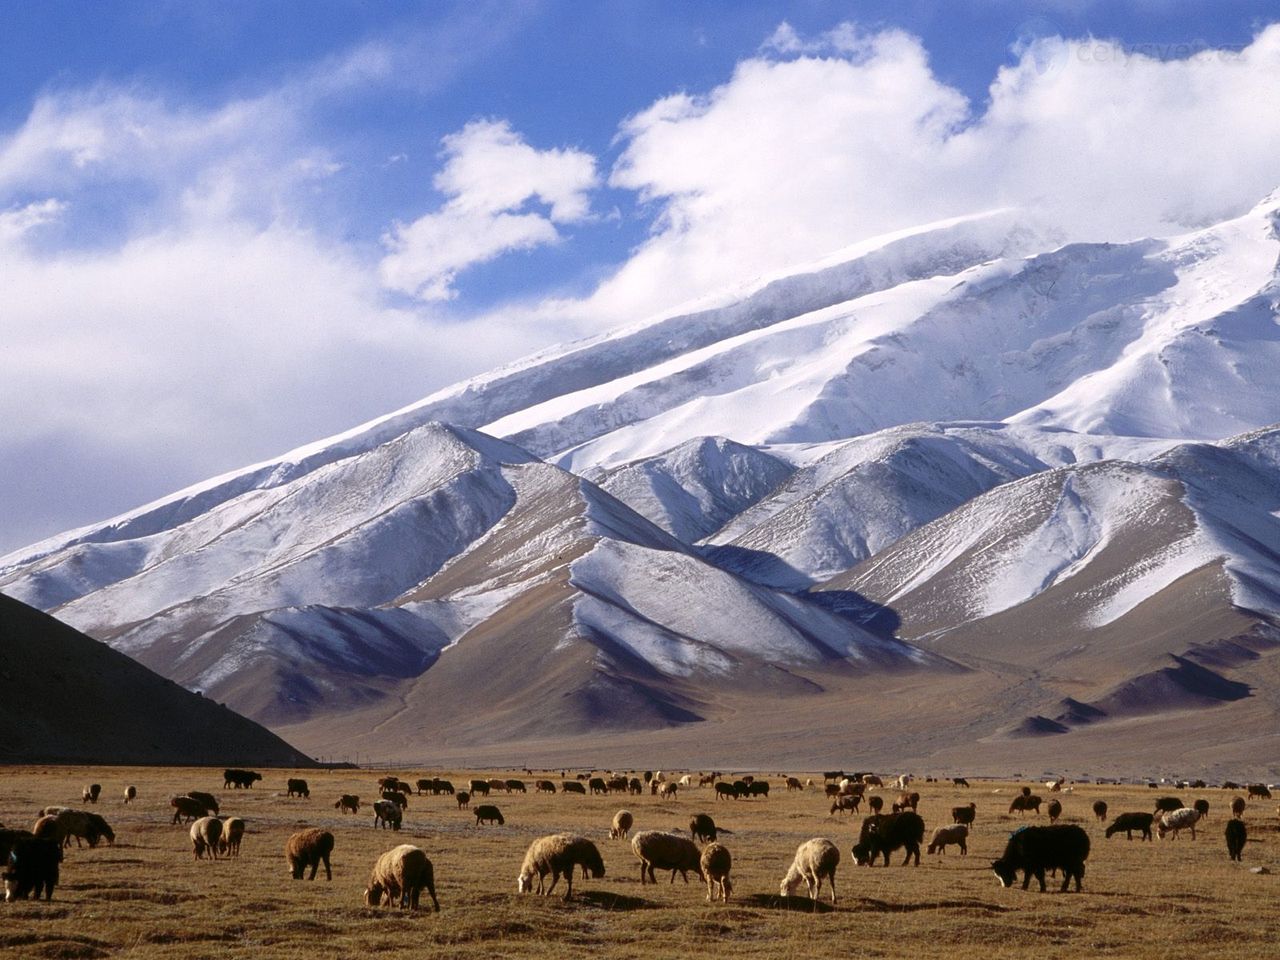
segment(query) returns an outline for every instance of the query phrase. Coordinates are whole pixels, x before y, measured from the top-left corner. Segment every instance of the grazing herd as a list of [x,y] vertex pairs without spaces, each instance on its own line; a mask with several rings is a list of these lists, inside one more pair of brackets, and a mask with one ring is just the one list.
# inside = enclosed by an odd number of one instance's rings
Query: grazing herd
[[[0,855],[6,899],[52,899],[67,845],[115,843],[115,833],[103,817],[87,810],[45,806],[30,831],[0,829]],[[907,789],[912,779],[905,774],[890,782],[897,796],[885,814],[881,797],[867,793],[884,782],[873,774],[832,771],[820,795],[831,798],[830,815],[857,813],[864,798],[872,813],[863,819],[850,853],[859,866],[890,865],[891,854],[903,850],[902,866],[919,865],[926,831],[919,791]],[[687,885],[691,873],[707,885],[707,902],[731,900],[733,857],[711,815],[699,812],[689,820],[688,832],[647,829],[632,833],[637,819],[630,810],[618,809],[609,827],[608,839],[627,841],[639,865],[640,884],[658,883],[657,872],[679,874]],[[1056,795],[1047,803],[1023,786],[1009,805],[1009,814],[1038,816],[1043,804],[1049,824],[1017,826],[991,867],[1002,886],[1011,887],[1021,874],[1023,891],[1034,879],[1045,892],[1047,872],[1061,874],[1061,892],[1081,891],[1090,845],[1089,833],[1077,823],[1058,823],[1065,808]],[[506,825],[505,816],[494,803],[469,804],[472,797],[529,793],[521,779],[472,779],[464,791],[439,778],[419,778],[413,786],[394,776],[378,780],[379,798],[371,803],[374,829],[400,830],[412,796],[448,795],[475,817],[475,827]],[[578,779],[533,780],[537,794],[640,794],[647,783],[651,794],[674,802],[681,788],[712,787],[716,801],[768,799],[770,782],[748,776],[725,781],[720,774],[671,780],[648,771],[643,777],[579,775]],[[549,895],[564,880],[564,899],[572,898],[575,872],[585,880],[605,877],[604,857],[591,838],[558,832],[532,841],[517,874],[517,892]],[[422,848],[405,842],[385,852],[375,861],[364,894],[365,905],[417,910],[424,891],[439,911],[433,864]],[[195,790],[169,799],[173,824],[188,823],[194,860],[238,858],[247,826],[243,817],[221,817],[218,797]],[[1201,797],[1188,806],[1178,796],[1159,796],[1152,811],[1120,812],[1104,830],[1106,840],[1121,832],[1130,840],[1177,839],[1185,829],[1193,841],[1209,816],[1210,804]],[[834,841],[819,836],[800,844],[778,890],[781,897],[793,897],[803,890],[816,905],[825,881],[834,905],[840,852]],[[312,828],[292,833],[284,847],[291,878],[314,880],[321,866],[331,881],[335,836],[330,830]],[[943,856],[952,845],[965,857],[978,816],[977,801],[950,808],[951,823],[932,830],[926,852]],[[1242,817],[1248,801],[1236,796],[1224,832],[1230,860],[1241,862],[1249,835]],[[224,770],[224,789],[251,789],[263,777],[252,770]],[[287,778],[285,797],[307,802],[312,794],[306,779]],[[359,795],[341,794],[332,806],[341,814],[359,815],[363,806]],[[813,781],[786,776],[787,792],[817,790]],[[81,792],[84,803],[98,804],[102,786],[93,782]],[[1090,807],[1097,823],[1107,822],[1109,806],[1100,799]],[[1248,799],[1271,799],[1266,784],[1250,784]],[[1061,778],[1044,783],[1052,795],[1071,793]],[[124,789],[123,804],[137,800],[136,787]],[[967,778],[951,778],[954,786],[970,787]]]

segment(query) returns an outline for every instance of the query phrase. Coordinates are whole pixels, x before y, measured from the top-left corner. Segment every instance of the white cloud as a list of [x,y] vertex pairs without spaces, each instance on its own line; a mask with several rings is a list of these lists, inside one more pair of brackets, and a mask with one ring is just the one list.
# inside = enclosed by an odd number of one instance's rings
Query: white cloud
[[33,230],[46,224],[56,222],[66,210],[67,204],[57,199],[51,198],[0,211],[0,248],[16,243]]
[[[580,222],[590,215],[589,192],[598,185],[594,156],[574,149],[538,150],[528,145],[505,121],[475,121],[443,139],[445,164],[433,181],[435,188],[449,198],[442,208],[407,224],[396,224],[383,239],[388,252],[380,267],[383,282],[390,288],[427,300],[449,299],[455,294],[451,286],[460,271],[508,252],[555,242],[561,237],[556,225]],[[545,213],[526,209],[533,200],[548,208]]]
[[730,80],[704,95],[679,94],[660,100],[622,125],[623,152],[610,177],[610,185],[635,191],[656,208],[654,233],[585,305],[558,305],[581,317],[633,318],[744,280],[818,257],[874,235],[946,217],[1006,206],[1024,207],[1076,239],[1114,239],[1174,231],[1246,210],[1280,183],[1280,26],[1268,28],[1243,51],[1201,50],[1189,59],[1160,60],[1149,51],[1103,40],[1044,38],[1023,49],[1018,64],[999,71],[990,89],[990,103],[979,108],[935,76],[920,41],[895,29],[868,34],[846,24],[809,41],[783,23],[758,55],[739,64]]

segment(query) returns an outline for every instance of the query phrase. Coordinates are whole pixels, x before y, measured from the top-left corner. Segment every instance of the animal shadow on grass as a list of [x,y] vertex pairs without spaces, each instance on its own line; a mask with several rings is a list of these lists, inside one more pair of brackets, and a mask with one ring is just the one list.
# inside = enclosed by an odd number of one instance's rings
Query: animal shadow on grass
[[753,894],[740,898],[735,898],[736,905],[786,911],[813,913],[830,913],[836,909],[828,900],[813,900],[806,896],[783,896],[775,894]]
[[855,901],[857,909],[875,912],[886,912],[891,913],[943,909],[954,909],[992,913],[1006,913],[1010,908],[1001,905],[979,900],[949,900],[894,903],[866,897],[860,897]]
[[630,911],[656,908],[658,903],[638,897],[606,890],[586,890],[577,892],[573,895],[573,900],[594,907],[607,910]]

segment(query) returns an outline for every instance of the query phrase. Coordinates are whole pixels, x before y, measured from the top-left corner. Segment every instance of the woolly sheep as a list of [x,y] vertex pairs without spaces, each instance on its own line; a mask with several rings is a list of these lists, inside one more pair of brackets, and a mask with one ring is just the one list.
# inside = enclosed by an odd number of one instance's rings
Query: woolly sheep
[[628,811],[624,809],[616,812],[613,818],[610,833],[610,839],[627,839],[634,822],[633,815]]
[[960,824],[972,825],[976,818],[976,803],[972,802],[965,806],[959,806],[952,808],[953,823]]
[[136,786],[130,785],[125,788],[124,795],[124,803],[127,804],[136,799],[137,793]]
[[1061,815],[1062,811],[1062,805],[1058,800],[1054,799],[1049,802],[1047,806],[1047,813],[1051,824],[1056,822]]
[[831,890],[831,903],[837,903],[835,876],[841,855],[835,844],[824,838],[814,838],[799,845],[790,868],[780,884],[780,895],[784,897],[794,895],[802,883],[806,885],[811,899],[817,900],[823,879],[828,879]]
[[1189,828],[1193,841],[1196,837],[1195,823],[1200,819],[1200,812],[1192,808],[1184,808],[1164,813],[1159,818],[1156,824],[1157,837],[1164,839],[1165,835],[1171,832],[1176,840],[1181,829]]
[[946,846],[953,844],[958,845],[962,855],[967,855],[967,847],[968,827],[962,824],[945,827],[940,827],[935,830],[930,841],[927,852],[931,854],[936,852],[944,854]]
[[794,790],[803,790],[804,786],[800,780],[793,776],[788,776],[784,782],[789,793]]
[[703,848],[700,859],[700,865],[708,886],[707,902],[715,902],[717,887],[721,898],[726,904],[732,891],[732,883],[729,876],[732,860],[729,850],[720,842],[712,842]]
[[309,787],[306,779],[288,778],[286,784],[288,797],[297,796],[303,798],[309,798]]
[[96,782],[85,787],[82,793],[82,798],[83,802],[96,803],[101,793],[101,785]]
[[88,842],[91,847],[95,847],[101,839],[106,838],[110,844],[114,842],[114,833],[101,816],[84,811],[63,809],[56,816],[56,837],[63,846],[69,846],[70,840],[74,837],[79,847],[82,839]]
[[238,857],[242,840],[247,823],[241,818],[231,817],[223,820],[222,834],[218,848],[223,855]]
[[189,796],[172,797],[169,804],[175,811],[171,822],[176,825],[180,819],[191,821],[210,814],[210,809],[201,801]]
[[631,843],[633,852],[640,861],[641,882],[655,882],[654,869],[671,870],[671,881],[673,884],[677,870],[688,884],[688,871],[695,871],[700,880],[705,879],[700,864],[700,850],[693,841],[677,835],[658,831],[641,831],[633,837]]
[[563,793],[572,793],[583,794],[587,793],[585,785],[580,782],[574,781],[564,780],[561,785]]
[[358,795],[350,795],[344,794],[335,802],[334,807],[345,813],[358,814],[360,806],[360,800]]
[[1246,806],[1246,802],[1244,798],[1240,797],[1235,797],[1232,802],[1231,807],[1233,818],[1242,819]]
[[1200,799],[1196,799],[1193,803],[1193,808],[1199,812],[1202,820],[1207,820],[1210,807],[1209,802],[1202,798]]
[[505,820],[497,805],[480,805],[475,808],[476,826],[480,826],[484,822],[495,823],[499,825],[505,824]]
[[661,782],[658,788],[658,795],[663,798],[669,799],[673,799],[677,796],[678,786],[677,782]]
[[540,793],[544,792],[553,794],[556,793],[556,787],[554,782],[549,780],[542,779],[535,781],[535,788],[536,792]]
[[1105,801],[1099,800],[1093,803],[1092,808],[1094,815],[1100,822],[1105,821],[1108,809],[1108,805]]
[[210,816],[205,816],[195,821],[190,827],[190,835],[193,845],[193,854],[195,859],[202,859],[207,850],[211,859],[217,859],[223,825],[220,819]]
[[369,906],[380,906],[385,893],[388,906],[395,902],[400,909],[418,909],[421,892],[425,889],[431,898],[435,912],[440,910],[434,887],[434,874],[433,865],[422,849],[410,844],[402,844],[382,854],[374,864],[364,896],[365,903]]
[[459,809],[467,809],[471,798],[469,792],[465,791],[459,791],[454,795]]
[[699,813],[692,818],[689,825],[690,832],[693,839],[705,842],[715,841],[717,837],[717,829],[712,817],[704,813]]
[[[523,893],[533,890],[536,878],[536,893],[550,895],[562,875],[566,878],[567,887],[563,898],[567,900],[572,896],[572,883],[575,866],[581,866],[585,877],[601,878],[606,874],[602,858],[594,843],[584,837],[567,834],[556,834],[542,837],[534,841],[527,850],[517,879],[517,891]],[[545,878],[549,873],[553,877],[549,886],[544,885]]]
[[45,815],[38,818],[35,822],[32,828],[31,833],[34,837],[58,840],[59,836],[57,820],[56,816]]
[[380,800],[373,803],[375,828],[381,827],[399,831],[402,821],[402,812],[400,807],[391,801]]
[[292,878],[296,880],[302,879],[305,868],[310,865],[311,871],[309,879],[314,881],[320,863],[323,863],[328,881],[332,880],[330,857],[334,847],[334,836],[328,831],[317,829],[310,829],[295,833],[289,837],[285,847],[286,858]]
[[207,811],[216,815],[220,812],[218,800],[210,793],[198,791],[188,791],[187,796],[198,801],[203,804]]

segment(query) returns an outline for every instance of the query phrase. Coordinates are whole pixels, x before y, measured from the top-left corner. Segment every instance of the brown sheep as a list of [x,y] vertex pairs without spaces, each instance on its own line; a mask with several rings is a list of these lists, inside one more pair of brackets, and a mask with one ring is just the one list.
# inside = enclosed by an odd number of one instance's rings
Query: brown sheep
[[114,843],[114,833],[101,816],[85,811],[68,810],[64,809],[56,817],[57,837],[63,846],[69,846],[70,840],[74,837],[79,847],[82,839],[88,842],[91,847],[96,847],[99,841],[105,838],[110,843]]
[[873,815],[877,815],[881,813],[883,806],[883,798],[879,796],[872,796],[868,798],[868,802],[870,810]]
[[480,826],[484,822],[494,823],[501,825],[505,824],[505,819],[497,806],[493,805],[480,805],[475,808],[474,812],[476,819],[476,827]]
[[56,816],[45,815],[38,818],[32,827],[31,834],[36,838],[58,839],[58,829]]
[[125,788],[124,795],[124,803],[127,804],[136,798],[137,795],[136,786],[130,785]]
[[976,803],[972,802],[965,806],[959,806],[952,808],[953,824],[972,825],[976,818]]
[[[517,881],[517,890],[522,893],[531,891],[536,877],[538,894],[550,895],[561,876],[565,876],[567,884],[564,900],[571,898],[574,867],[580,865],[585,877],[601,878],[606,874],[602,858],[594,843],[583,837],[566,834],[556,834],[542,837],[534,841],[527,850]],[[552,876],[552,883],[544,888],[544,880],[549,872]]]
[[1099,800],[1093,803],[1092,809],[1099,822],[1105,821],[1108,809],[1108,805],[1105,801]]
[[176,824],[182,819],[189,822],[210,814],[210,810],[203,802],[189,796],[171,797],[170,806],[175,810],[171,823]]
[[700,880],[705,879],[700,862],[701,851],[692,841],[676,835],[657,831],[642,831],[633,836],[631,846],[640,863],[641,882],[655,882],[654,869],[672,870],[670,882],[674,883],[675,874],[678,870],[687,884],[689,870],[696,871]]
[[202,803],[209,812],[216,815],[220,812],[219,803],[217,799],[210,793],[198,791],[188,791],[187,796]]
[[215,817],[206,816],[197,820],[191,825],[190,835],[193,845],[193,854],[195,859],[203,859],[203,855],[207,851],[211,859],[217,859],[223,826],[222,821]]
[[1062,811],[1062,805],[1058,800],[1054,799],[1048,803],[1047,810],[1048,817],[1051,824],[1056,822],[1061,815]]
[[94,783],[85,787],[82,793],[82,798],[83,802],[96,803],[100,795],[102,789],[100,784]]
[[470,794],[466,791],[459,791],[454,795],[459,809],[467,809],[471,798]]
[[1237,797],[1232,800],[1231,808],[1233,817],[1237,819],[1242,819],[1246,806],[1246,801],[1241,797]]
[[320,863],[323,863],[328,881],[332,880],[330,856],[334,847],[334,837],[328,830],[310,829],[298,832],[289,837],[285,847],[286,858],[292,878],[296,880],[302,879],[305,868],[310,865],[311,871],[309,879],[314,881]]
[[439,912],[439,904],[435,893],[433,865],[422,849],[409,844],[402,844],[382,854],[374,864],[364,898],[366,905],[377,906],[381,904],[385,894],[387,905],[394,903],[401,909],[418,910],[421,892],[425,889],[430,896],[435,910]]
[[902,792],[895,803],[892,804],[892,812],[901,812],[908,809],[916,811],[920,797],[919,793],[913,792]]
[[348,795],[344,794],[335,802],[334,807],[344,813],[358,814],[360,806],[359,795]]
[[1017,811],[1022,815],[1028,810],[1033,812],[1038,815],[1040,811],[1040,806],[1043,801],[1039,796],[1024,793],[1024,794],[1014,797],[1009,809],[1009,813]]
[[707,902],[715,902],[717,887],[721,898],[726,904],[732,892],[732,883],[729,876],[732,860],[729,850],[720,842],[712,842],[703,848],[700,859],[700,865],[708,886]]
[[408,803],[407,795],[398,791],[384,791],[381,796],[381,799],[395,804],[403,811],[407,809]]

